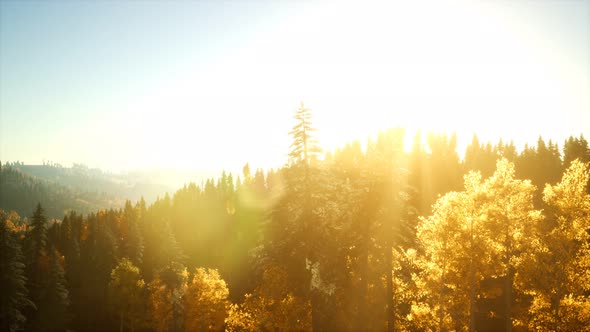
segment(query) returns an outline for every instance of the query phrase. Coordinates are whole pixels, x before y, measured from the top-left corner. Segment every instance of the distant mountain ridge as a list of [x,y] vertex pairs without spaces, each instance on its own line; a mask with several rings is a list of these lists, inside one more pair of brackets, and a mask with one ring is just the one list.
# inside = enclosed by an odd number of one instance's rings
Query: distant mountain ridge
[[144,174],[113,174],[96,169],[92,169],[80,164],[75,164],[71,167],[64,167],[58,164],[28,165],[18,162],[13,163],[7,163],[0,166],[0,208],[6,210],[14,210],[24,217],[30,215],[35,205],[39,202],[45,207],[49,218],[62,218],[67,211],[74,210],[84,213],[95,211],[99,209],[117,208],[122,207],[127,199],[137,201],[143,197],[149,202],[153,201],[158,197],[164,196],[166,192],[172,192],[175,188],[162,184],[149,181],[149,177]]

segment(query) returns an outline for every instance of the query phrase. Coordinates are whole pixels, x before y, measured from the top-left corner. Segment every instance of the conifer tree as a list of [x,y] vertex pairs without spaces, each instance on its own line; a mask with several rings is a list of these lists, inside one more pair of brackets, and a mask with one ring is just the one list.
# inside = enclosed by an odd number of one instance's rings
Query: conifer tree
[[35,209],[31,221],[31,228],[25,239],[26,264],[27,284],[31,300],[35,304],[36,309],[27,311],[27,327],[30,329],[40,329],[40,310],[44,292],[45,281],[49,268],[49,260],[46,249],[47,243],[47,220],[40,202]]
[[571,162],[578,158],[582,162],[590,162],[590,148],[587,141],[582,134],[578,137],[570,136],[565,142],[563,148],[563,163],[565,167],[569,167]]
[[70,301],[69,300],[69,294],[65,277],[63,256],[52,246],[49,255],[49,272],[44,281],[44,290],[43,295],[37,305],[39,313],[40,326],[42,330],[54,331],[65,330],[67,327],[70,319],[69,310]]
[[291,163],[297,164],[297,163],[302,162],[307,165],[310,165],[312,161],[317,159],[321,150],[318,144],[318,142],[314,135],[315,129],[312,124],[312,115],[310,109],[306,108],[302,101],[299,108],[295,113],[294,118],[296,120],[296,124],[290,132],[293,140],[291,146],[291,150],[289,154]]
[[28,239],[28,265],[29,263],[34,270],[37,264],[42,257],[47,255],[46,251],[47,237],[47,220],[43,209],[40,202],[35,209],[31,221],[31,230]]
[[33,303],[29,300],[26,285],[24,258],[20,245],[17,240],[16,235],[11,229],[12,224],[7,213],[0,209],[0,330],[7,331],[15,331],[23,329],[26,318],[22,309],[29,307],[33,307]]
[[123,249],[124,255],[130,259],[135,265],[141,265],[143,258],[144,244],[143,237],[140,231],[139,218],[139,209],[131,206],[131,202],[127,201],[125,204],[122,221],[125,229],[123,233]]
[[290,249],[297,253],[295,259],[299,266],[299,269],[303,268],[308,271],[298,273],[306,280],[302,282],[311,285],[307,295],[311,297],[312,307],[312,324],[316,330],[320,330],[320,322],[318,310],[319,302],[319,295],[311,286],[312,266],[319,266],[320,256],[317,246],[323,241],[321,233],[323,229],[319,216],[315,213],[318,202],[321,183],[317,162],[321,150],[317,140],[314,135],[315,129],[312,124],[312,117],[310,109],[306,108],[302,102],[300,106],[296,111],[294,117],[296,124],[290,132],[292,139],[291,149],[289,153],[290,163],[287,174],[289,195],[288,193],[287,209],[295,212],[293,217],[289,217],[287,228],[291,234],[295,248]]

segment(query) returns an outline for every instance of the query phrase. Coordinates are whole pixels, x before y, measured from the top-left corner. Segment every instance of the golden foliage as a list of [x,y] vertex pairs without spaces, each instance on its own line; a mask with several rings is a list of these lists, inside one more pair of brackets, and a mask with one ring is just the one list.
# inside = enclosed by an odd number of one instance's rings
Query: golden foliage
[[226,331],[311,331],[311,306],[310,301],[299,297],[290,292],[286,272],[280,268],[273,266],[265,268],[261,284],[255,290],[253,294],[247,294],[243,303],[239,305],[233,305],[230,310],[229,316],[226,321]]
[[115,268],[111,271],[111,280],[109,286],[109,296],[112,307],[119,317],[121,326],[125,325],[129,326],[132,330],[140,325],[143,320],[144,308],[143,310],[145,282],[141,278],[139,268],[135,266],[129,259],[123,258]]
[[223,330],[225,320],[228,315],[229,303],[227,299],[229,294],[227,286],[217,270],[211,269],[197,268],[194,273],[192,280],[189,284],[185,296],[185,309],[184,313],[185,329],[188,331],[219,331]]
[[533,209],[533,195],[535,188],[529,181],[515,179],[514,165],[504,158],[497,162],[497,169],[491,177],[483,181],[479,173],[471,172],[465,176],[464,192],[451,192],[438,199],[433,208],[433,215],[422,219],[417,231],[424,248],[423,274],[418,277],[419,281],[427,291],[426,302],[436,317],[429,316],[423,304],[414,306],[412,315],[428,321],[437,320],[438,329],[465,329],[473,322],[474,316],[470,316],[482,279],[486,276],[504,276],[508,278],[508,286],[513,288],[513,274],[521,262],[520,254],[530,246],[534,228],[542,218],[541,211]]
[[587,232],[590,228],[590,196],[585,192],[590,178],[589,166],[576,159],[565,172],[560,183],[553,185],[547,185],[543,193],[543,199],[548,205],[550,228],[541,234],[542,246],[538,248],[532,264],[542,267],[537,269],[531,268],[531,273],[529,289],[534,298],[533,303],[529,309],[529,313],[532,319],[529,323],[529,328],[542,331],[590,331],[590,299],[587,293],[590,289],[590,236]]
[[186,268],[177,263],[172,263],[159,272],[150,285],[151,294],[150,299],[150,307],[152,315],[154,329],[158,331],[174,331],[178,329],[181,324],[183,307],[183,298],[186,292],[188,275]]

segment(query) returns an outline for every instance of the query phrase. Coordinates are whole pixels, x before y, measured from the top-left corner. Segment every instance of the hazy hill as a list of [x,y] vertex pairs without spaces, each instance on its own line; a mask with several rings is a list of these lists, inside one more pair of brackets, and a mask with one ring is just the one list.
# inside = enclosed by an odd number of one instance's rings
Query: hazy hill
[[0,180],[0,208],[7,210],[14,210],[23,216],[29,216],[38,201],[46,208],[49,218],[62,218],[65,211],[72,209],[84,213],[103,208],[121,208],[126,200],[137,201],[143,197],[148,204],[163,196],[167,193],[171,193],[184,184],[191,181],[199,183],[204,179],[214,175],[201,170],[170,170],[163,169],[147,171],[139,171],[123,173],[113,173],[91,168],[80,164],[75,164],[71,167],[65,167],[59,164],[47,163],[40,165],[28,165],[18,162],[2,164]]
[[99,209],[122,207],[126,199],[136,201],[143,197],[150,202],[172,190],[170,186],[148,182],[146,177],[118,175],[76,164],[71,167],[64,167],[58,164],[28,165],[16,162],[2,165],[0,173],[0,208],[7,210],[14,210],[24,217],[31,214],[36,204],[40,201],[50,218],[62,218],[65,212],[69,210],[74,210],[84,213],[93,212]]
[[103,208],[118,207],[122,206],[124,202],[123,199],[104,192],[82,190],[78,188],[66,186],[53,181],[34,176],[23,171],[18,168],[3,165],[0,170],[0,209],[9,210],[13,210],[23,216],[30,216],[36,204],[41,203],[44,207],[49,218],[62,218],[67,211],[74,210],[86,213]]

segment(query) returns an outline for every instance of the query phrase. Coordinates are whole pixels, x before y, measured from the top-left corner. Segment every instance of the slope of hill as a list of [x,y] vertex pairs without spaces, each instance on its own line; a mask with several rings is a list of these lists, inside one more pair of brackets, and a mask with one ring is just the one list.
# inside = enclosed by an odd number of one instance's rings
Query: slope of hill
[[0,169],[0,209],[9,210],[13,210],[23,216],[29,216],[37,203],[41,203],[45,207],[48,218],[62,218],[67,211],[74,210],[86,213],[103,208],[119,207],[123,205],[124,200],[113,195],[108,194],[104,192],[93,191],[86,191],[75,188],[68,187],[55,182],[33,176],[24,172],[17,168],[3,165]]
[[65,212],[71,209],[84,213],[95,211],[102,208],[115,208],[122,207],[125,200],[138,201],[143,197],[148,204],[190,181],[199,182],[214,174],[201,170],[158,170],[129,172],[118,174],[103,171],[99,169],[93,169],[80,164],[75,164],[71,167],[64,167],[58,164],[48,163],[41,165],[26,165],[19,162],[5,163],[1,166],[0,188],[0,208],[7,210],[14,210],[23,216],[29,216],[35,206],[39,201],[47,210],[48,216],[52,218],[62,218]]
[[148,203],[154,201],[158,196],[162,196],[167,192],[173,191],[175,187],[159,182],[152,176],[134,173],[118,174],[103,171],[99,169],[93,169],[80,164],[75,164],[71,167],[64,167],[58,164],[30,165],[25,165],[21,163],[12,163],[12,167],[37,178],[59,184],[74,190],[91,192],[106,193],[114,197],[136,201],[143,197]]

